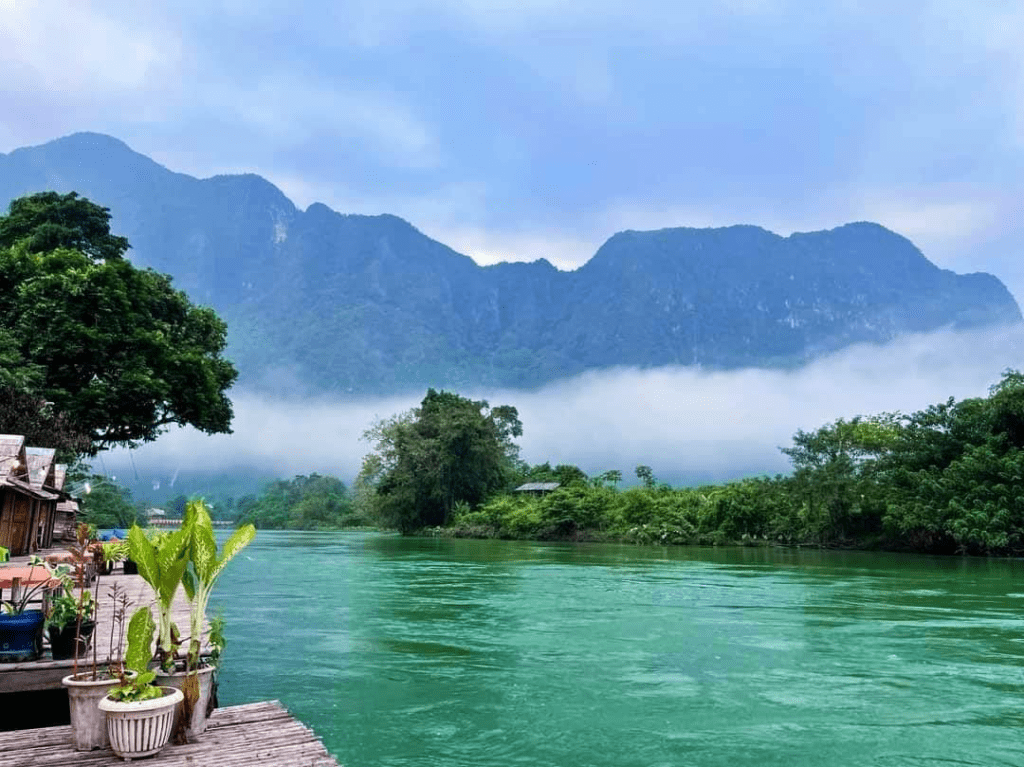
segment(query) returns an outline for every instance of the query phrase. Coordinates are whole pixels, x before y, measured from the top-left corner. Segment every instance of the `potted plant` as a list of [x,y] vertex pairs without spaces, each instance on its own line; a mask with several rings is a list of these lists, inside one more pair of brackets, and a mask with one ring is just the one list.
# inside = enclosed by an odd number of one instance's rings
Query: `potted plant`
[[[211,519],[203,501],[195,500],[187,504],[181,530],[149,538],[138,526],[129,530],[129,555],[138,565],[140,574],[153,589],[157,607],[159,635],[155,657],[159,669],[158,684],[173,686],[184,691],[184,700],[177,716],[185,723],[181,737],[184,741],[204,731],[215,684],[216,659],[223,644],[221,631],[216,631],[213,656],[202,657],[202,640],[208,602],[214,584],[228,562],[254,538],[256,532],[253,524],[240,528],[229,538],[219,557]],[[190,608],[190,632],[187,652],[181,657],[179,633],[171,621],[170,610],[179,583],[184,585]]]
[[[98,706],[99,702],[118,681],[123,673],[122,659],[124,647],[128,598],[116,581],[110,591],[112,605],[108,653],[110,665],[101,669],[98,665],[97,643],[93,642],[91,663],[85,671],[79,672],[79,654],[75,655],[72,673],[61,680],[68,693],[72,739],[76,750],[85,751],[106,747],[108,743],[105,716]],[[77,531],[77,543],[67,546],[74,562],[79,588],[79,602],[84,603],[86,592],[84,586],[93,561],[90,543],[94,534],[88,525],[80,524]],[[76,638],[81,636],[81,623],[76,620]],[[98,608],[93,609],[93,622],[99,619]],[[99,594],[99,580],[97,579],[95,592]],[[75,639],[77,645],[81,638]]]
[[110,575],[116,562],[122,562],[127,561],[128,551],[128,545],[127,541],[113,541],[101,543],[102,549],[102,554],[105,566],[105,573]]
[[35,660],[42,654],[42,635],[44,616],[42,609],[28,609],[28,604],[42,591],[51,587],[53,579],[63,580],[69,577],[71,570],[69,566],[63,564],[53,569],[39,557],[34,555],[30,558],[29,580],[34,580],[37,568],[41,569],[46,577],[38,583],[21,587],[11,599],[3,602],[0,617],[0,662],[18,662]]
[[173,657],[179,645],[178,631],[171,618],[171,610],[173,602],[188,563],[188,549],[189,531],[186,527],[151,540],[141,528],[134,524],[128,533],[129,556],[139,567],[139,573],[153,591],[157,613],[157,636],[156,657],[161,666],[169,668],[173,666]]
[[124,675],[100,702],[99,707],[106,715],[107,734],[113,752],[126,760],[152,755],[160,751],[170,739],[175,711],[183,696],[180,690],[154,684],[156,672],[148,669],[155,626],[149,607],[141,607],[131,618],[128,629],[128,649],[126,655],[126,665],[135,675]]
[[78,656],[85,656],[96,623],[92,619],[95,608],[95,602],[90,592],[84,589],[78,597],[66,587],[63,593],[51,600],[49,613],[44,623],[48,634],[53,660],[63,660]]
[[[207,609],[213,587],[229,561],[255,538],[255,527],[250,524],[237,529],[226,541],[219,555],[211,518],[203,500],[192,500],[186,506],[182,528],[188,532],[188,563],[182,579],[190,610],[190,620],[188,648],[184,659],[175,658],[174,672],[158,675],[159,683],[180,686],[185,696],[181,712],[186,722],[186,739],[204,732],[216,684],[215,673],[224,646],[223,619],[207,620]],[[209,638],[212,652],[205,657],[202,652],[203,625],[210,625]]]

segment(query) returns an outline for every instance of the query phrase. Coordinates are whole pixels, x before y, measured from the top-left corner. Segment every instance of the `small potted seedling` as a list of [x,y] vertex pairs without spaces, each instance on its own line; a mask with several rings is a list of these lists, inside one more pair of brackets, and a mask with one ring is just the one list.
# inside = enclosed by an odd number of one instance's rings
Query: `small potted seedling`
[[51,600],[49,614],[46,619],[45,624],[49,639],[53,660],[65,660],[74,657],[85,657],[95,625],[92,617],[95,610],[95,602],[90,592],[84,589],[77,597],[70,589],[65,588],[64,592]]
[[[106,747],[108,743],[105,716],[98,706],[99,702],[119,680],[122,673],[127,611],[129,600],[122,588],[115,582],[110,591],[110,628],[108,654],[109,667],[99,667],[97,641],[92,643],[91,664],[87,661],[85,670],[80,671],[80,655],[75,654],[72,673],[61,680],[68,693],[72,739],[76,750],[85,751]],[[79,524],[77,543],[67,547],[73,559],[79,587],[79,605],[84,602],[86,593],[84,586],[89,579],[93,559],[89,543],[95,535],[86,524]],[[76,644],[80,643],[81,623],[76,622]],[[99,621],[98,608],[94,610],[93,621]],[[99,578],[94,589],[99,593]]]

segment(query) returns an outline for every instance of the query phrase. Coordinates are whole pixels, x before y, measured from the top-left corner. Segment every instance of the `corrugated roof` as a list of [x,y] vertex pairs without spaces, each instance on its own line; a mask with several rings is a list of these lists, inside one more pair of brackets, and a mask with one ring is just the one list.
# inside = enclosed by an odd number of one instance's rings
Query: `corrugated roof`
[[0,434],[0,457],[5,457],[18,456],[24,444],[25,437],[21,435],[14,435]]
[[59,502],[56,506],[56,511],[67,513],[77,513],[79,509],[78,502],[72,499]]
[[53,487],[58,490],[62,490],[66,479],[67,469],[67,464],[55,464],[54,469],[54,482]]
[[7,487],[23,494],[43,500],[54,500],[59,498],[59,495],[45,491],[40,488],[35,488],[31,484],[10,476],[0,478],[0,487]]
[[49,448],[26,447],[25,452],[28,463],[30,481],[33,487],[41,489],[45,483],[52,486],[53,478],[53,464],[56,450]]
[[557,482],[550,483],[536,482],[534,483],[527,483],[515,488],[515,492],[546,491],[552,491],[556,489],[561,485]]
[[23,474],[25,467],[20,465],[24,450],[24,436],[18,435],[5,435],[0,435],[0,478],[13,474],[18,475]]

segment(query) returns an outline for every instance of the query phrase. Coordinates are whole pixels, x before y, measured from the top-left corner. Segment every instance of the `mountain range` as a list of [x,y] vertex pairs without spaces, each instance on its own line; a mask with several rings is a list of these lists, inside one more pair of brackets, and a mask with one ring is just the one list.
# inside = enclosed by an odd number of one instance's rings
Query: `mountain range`
[[856,342],[884,342],[906,333],[1020,322],[1020,307],[997,277],[983,273],[959,275],[933,265],[909,240],[875,223],[862,222],[784,237],[755,226],[617,232],[587,262],[574,271],[560,271],[545,260],[481,266],[392,215],[345,215],[318,203],[301,211],[272,183],[251,173],[198,179],[169,170],[108,135],[81,133],[0,156],[0,207],[19,196],[40,190],[75,191],[112,210],[114,232],[130,238],[132,262],[170,274],[194,302],[212,306],[229,324],[229,353],[240,370],[240,386],[274,392],[372,394],[407,392],[427,388],[532,387],[589,370],[617,366],[698,365],[709,369],[797,365]]

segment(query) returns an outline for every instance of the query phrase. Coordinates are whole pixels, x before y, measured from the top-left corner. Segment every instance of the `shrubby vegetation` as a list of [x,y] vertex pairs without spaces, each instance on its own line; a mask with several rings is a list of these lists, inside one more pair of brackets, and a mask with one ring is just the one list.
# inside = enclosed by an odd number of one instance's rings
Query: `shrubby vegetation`
[[340,479],[315,473],[308,476],[297,476],[290,480],[279,480],[268,484],[259,496],[247,495],[237,501],[238,525],[250,524],[261,529],[301,529],[310,530],[365,526],[371,522],[355,508],[345,485]]
[[[508,447],[521,430],[517,417],[515,430],[475,431],[471,438],[435,412],[437,402],[447,403],[468,419],[471,409],[486,420],[486,403],[473,403],[455,395],[429,393],[422,408],[378,425],[370,436],[385,435],[360,477],[374,498],[370,506],[382,523],[408,533],[427,527],[447,535],[541,539],[614,540],[666,544],[787,544],[884,548],[941,553],[1010,554],[1024,553],[1024,374],[1008,370],[986,397],[948,401],[909,415],[893,413],[835,421],[812,432],[798,431],[786,453],[794,463],[792,475],[753,478],[707,487],[673,488],[657,482],[648,466],[636,466],[638,485],[620,490],[621,473],[611,470],[591,479],[573,466],[523,466]],[[451,450],[446,446],[473,444],[482,441],[496,463],[468,496],[451,478],[476,471],[476,452]],[[511,489],[525,481],[559,481],[559,489],[540,496],[510,493]]]

